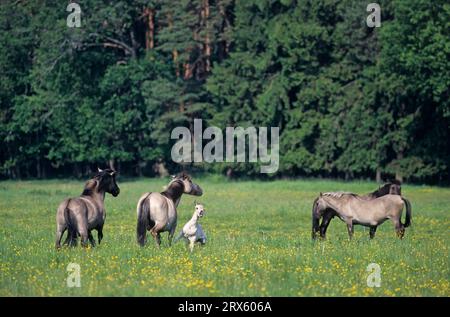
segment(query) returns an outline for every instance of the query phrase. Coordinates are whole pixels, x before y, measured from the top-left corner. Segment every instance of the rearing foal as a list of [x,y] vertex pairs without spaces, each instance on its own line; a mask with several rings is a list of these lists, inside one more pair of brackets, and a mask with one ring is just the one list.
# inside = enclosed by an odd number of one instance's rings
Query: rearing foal
[[139,245],[144,246],[146,242],[146,231],[149,230],[155,240],[157,246],[160,247],[161,241],[159,233],[169,231],[169,244],[170,246],[176,229],[177,221],[177,207],[183,193],[197,196],[201,196],[203,192],[199,185],[193,183],[190,176],[184,173],[182,173],[177,176],[173,177],[166,190],[161,193],[155,193],[149,192],[141,196],[137,205],[137,241]]
[[99,169],[97,174],[91,179],[86,182],[85,187],[80,197],[65,199],[59,206],[57,210],[56,219],[57,228],[56,231],[56,248],[60,248],[63,234],[67,229],[68,232],[65,244],[76,245],[76,241],[78,234],[81,238],[81,245],[86,248],[88,238],[92,246],[95,246],[95,241],[92,235],[91,230],[96,229],[98,233],[98,242],[100,245],[103,235],[102,231],[106,215],[104,204],[105,193],[110,193],[115,197],[119,195],[120,191],[115,179],[116,172],[110,169],[103,170]]

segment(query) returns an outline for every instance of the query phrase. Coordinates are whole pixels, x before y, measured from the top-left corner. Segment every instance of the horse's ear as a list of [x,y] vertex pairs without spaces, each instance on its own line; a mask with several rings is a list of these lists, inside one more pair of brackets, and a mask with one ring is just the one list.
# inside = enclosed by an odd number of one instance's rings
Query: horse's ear
[[322,197],[323,194],[322,193],[321,191],[319,196]]
[[103,170],[98,167],[99,168],[97,168],[99,173],[103,172]]
[[194,200],[194,206],[198,205],[197,204],[196,200]]

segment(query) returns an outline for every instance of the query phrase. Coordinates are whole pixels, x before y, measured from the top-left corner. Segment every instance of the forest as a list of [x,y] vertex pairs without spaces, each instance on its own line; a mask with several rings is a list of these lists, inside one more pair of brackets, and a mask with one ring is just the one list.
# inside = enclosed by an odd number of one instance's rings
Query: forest
[[[450,184],[450,3],[445,0],[378,0],[381,10],[381,27],[367,27],[369,1],[353,0],[114,0],[4,0],[0,6],[0,178],[14,179],[69,177],[83,178],[99,167],[110,166],[126,176],[162,176],[182,170],[239,177],[262,178],[304,177],[381,180],[391,178],[406,182]],[[194,119],[203,119],[204,126],[231,127],[280,127],[279,170],[272,174],[261,174],[259,163],[206,163],[176,164],[171,158],[171,131],[176,127],[188,127],[192,132]],[[76,2],[81,9],[80,27],[69,27],[67,5]]]

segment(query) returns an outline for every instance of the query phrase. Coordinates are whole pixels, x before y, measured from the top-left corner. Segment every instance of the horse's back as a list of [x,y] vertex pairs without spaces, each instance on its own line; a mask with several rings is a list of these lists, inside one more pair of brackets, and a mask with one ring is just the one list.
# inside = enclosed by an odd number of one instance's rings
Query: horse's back
[[144,201],[145,200],[146,200],[151,193],[149,192],[142,194],[138,201],[137,206],[137,214],[139,217],[140,210],[142,205]]
[[353,212],[353,217],[358,223],[368,225],[373,225],[380,224],[385,221],[385,220],[397,215],[398,212],[402,210],[404,204],[400,195],[389,195],[382,196],[371,200],[366,200],[352,201],[351,207]]
[[64,213],[66,208],[68,207],[70,198],[66,198],[59,204],[56,213],[56,219],[57,223],[61,223],[61,224],[65,223],[65,218]]
[[172,201],[163,195],[156,192],[146,193],[142,195],[138,203],[137,212],[139,216],[139,211],[142,207],[142,204],[149,204],[149,212],[151,220],[164,226],[170,225],[176,221],[176,210],[174,205]]

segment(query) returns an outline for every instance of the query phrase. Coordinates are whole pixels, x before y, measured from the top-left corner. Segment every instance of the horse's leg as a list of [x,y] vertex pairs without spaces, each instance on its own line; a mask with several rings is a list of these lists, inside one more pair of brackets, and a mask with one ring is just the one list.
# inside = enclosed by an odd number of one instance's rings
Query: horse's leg
[[81,243],[82,247],[87,247],[88,245],[89,232],[88,231],[87,220],[85,216],[79,213],[75,216],[77,223],[78,234],[79,234],[81,239]]
[[90,242],[92,247],[95,247],[95,240],[93,236],[91,231],[89,229],[88,233],[88,237],[89,241]]
[[316,239],[317,232],[321,231],[320,230],[320,226],[319,225],[321,216],[318,210],[313,210],[312,215],[312,239]]
[[353,228],[353,224],[351,220],[346,222],[347,224],[348,236],[349,234],[349,239],[352,239],[354,231]]
[[77,235],[76,237],[76,232],[74,232],[70,230],[68,230],[67,236],[65,240],[64,245],[70,246],[74,246],[76,245],[76,241]]
[[317,233],[318,232],[320,231],[319,225],[321,216],[322,216],[321,210],[319,208],[319,198],[316,198],[313,203],[312,210],[312,233],[311,231],[312,239],[314,240],[316,239]]
[[[67,229],[59,224],[57,224],[56,237],[55,245],[56,249],[59,249],[61,246],[61,240],[63,235],[66,230]],[[70,231],[68,234],[69,237],[70,233]]]
[[400,218],[395,218],[393,219],[392,219],[398,238],[402,239],[404,235],[405,231],[405,229],[400,220]]
[[320,226],[320,234],[321,238],[326,238],[326,232],[330,222],[333,217],[334,216],[332,212],[329,211],[325,213],[322,219],[322,222]]
[[194,239],[190,239],[189,242],[189,246],[190,252],[194,252],[193,251],[195,245],[195,241]]
[[77,245],[77,241],[78,235],[76,231],[74,231],[70,233],[70,235],[69,246],[74,247],[78,246]]
[[69,245],[69,244],[71,241],[71,234],[69,230],[66,237],[66,238],[63,244],[64,245]]
[[86,228],[81,228],[79,232],[81,240],[81,246],[84,247],[88,247],[88,240],[89,240],[88,236],[88,232]]
[[169,245],[170,247],[172,244],[173,237],[175,232],[176,226],[173,226],[171,230],[170,229],[168,237]]
[[97,228],[98,243],[100,246],[101,241],[103,238],[103,231],[102,233],[103,226],[100,226],[98,227]]
[[370,234],[369,232],[370,238],[371,239],[372,239],[376,236],[375,235],[377,228],[377,226],[371,226],[370,229]]
[[162,228],[164,227],[158,224],[154,224],[156,225],[150,231],[155,240],[155,242],[158,248],[160,248],[161,244],[160,230],[161,232]]
[[160,248],[161,246],[161,236],[159,232],[157,232],[154,236],[157,247]]

